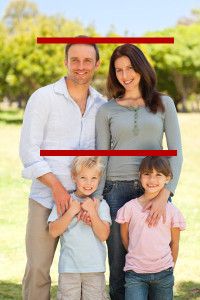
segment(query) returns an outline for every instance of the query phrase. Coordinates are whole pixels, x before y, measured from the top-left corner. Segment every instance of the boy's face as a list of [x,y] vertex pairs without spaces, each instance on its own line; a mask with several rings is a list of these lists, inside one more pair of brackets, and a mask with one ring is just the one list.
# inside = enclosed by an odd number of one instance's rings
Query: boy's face
[[76,185],[76,192],[80,197],[89,196],[94,192],[95,192],[98,186],[100,178],[100,173],[98,169],[94,167],[92,168],[90,168],[82,167],[81,171],[73,177],[73,179]]
[[152,172],[146,172],[141,174],[140,179],[142,185],[145,191],[145,193],[152,194],[158,194],[162,189],[165,185],[165,184],[169,182],[170,178],[159,172],[154,169],[153,170]]

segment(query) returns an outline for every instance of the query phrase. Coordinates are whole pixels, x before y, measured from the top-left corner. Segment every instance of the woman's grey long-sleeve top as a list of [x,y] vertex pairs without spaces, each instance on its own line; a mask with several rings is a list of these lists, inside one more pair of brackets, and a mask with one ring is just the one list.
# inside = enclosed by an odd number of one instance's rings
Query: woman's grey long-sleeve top
[[[118,149],[127,150],[133,149],[140,150],[162,150],[163,135],[166,135],[167,146],[169,150],[177,150],[177,156],[169,158],[173,174],[173,178],[166,186],[173,194],[178,182],[182,164],[182,151],[180,131],[178,121],[176,109],[173,100],[168,96],[162,96],[162,100],[165,108],[165,112],[151,113],[148,107],[140,107],[136,109],[122,106],[117,103],[115,99],[113,99],[101,106],[97,113],[96,120],[96,149],[103,150],[113,149],[118,150]],[[106,180],[117,181],[138,179],[138,168],[143,157],[139,156],[112,156],[102,158],[105,169],[98,189],[95,195],[98,196],[102,195],[104,186]]]

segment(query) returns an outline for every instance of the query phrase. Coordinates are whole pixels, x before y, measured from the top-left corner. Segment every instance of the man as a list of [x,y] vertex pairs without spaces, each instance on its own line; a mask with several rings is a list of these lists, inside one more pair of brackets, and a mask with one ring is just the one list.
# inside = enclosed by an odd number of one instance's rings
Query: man
[[56,203],[58,213],[64,213],[68,206],[69,195],[68,191],[74,188],[70,173],[70,164],[73,157],[40,157],[40,149],[94,149],[95,145],[95,116],[98,109],[105,101],[90,85],[93,76],[99,65],[99,53],[95,44],[68,44],[65,49],[65,64],[68,70],[68,76],[62,78],[53,84],[41,88],[34,93],[29,100],[25,112],[21,135],[20,146],[20,156],[24,165],[23,177],[32,179],[32,183],[29,202],[29,209],[26,233],[26,241],[27,263],[23,281],[23,299],[27,300],[40,299],[45,300],[50,299],[50,291],[51,279],[49,274],[58,240],[51,237],[48,232],[47,220],[54,202]]

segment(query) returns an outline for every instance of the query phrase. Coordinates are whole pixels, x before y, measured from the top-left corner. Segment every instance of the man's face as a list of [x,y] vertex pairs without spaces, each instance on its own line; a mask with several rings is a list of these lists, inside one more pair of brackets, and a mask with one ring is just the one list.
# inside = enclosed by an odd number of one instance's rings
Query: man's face
[[68,52],[68,56],[65,62],[66,67],[67,65],[68,71],[68,79],[69,79],[74,82],[73,83],[81,85],[90,83],[93,77],[94,73],[98,67],[99,65],[99,61],[96,61],[96,53],[94,47],[90,45],[79,44],[75,44],[70,47]]

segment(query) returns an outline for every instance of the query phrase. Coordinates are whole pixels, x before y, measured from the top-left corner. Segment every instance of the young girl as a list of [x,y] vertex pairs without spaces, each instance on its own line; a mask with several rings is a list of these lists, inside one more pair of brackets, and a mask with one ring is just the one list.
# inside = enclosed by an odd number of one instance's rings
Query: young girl
[[[76,191],[71,194],[71,198],[68,210],[60,217],[57,214],[55,205],[49,217],[49,228],[50,234],[54,237],[60,236],[61,248],[59,262],[59,273],[58,296],[58,300],[95,300],[102,300],[107,299],[105,288],[105,278],[104,274],[105,270],[106,250],[104,242],[108,237],[110,230],[110,226],[111,220],[109,207],[105,200],[100,200],[99,206],[96,200],[89,198],[95,191],[98,186],[102,171],[102,166],[100,161],[100,157],[88,156],[80,156],[75,158],[72,164],[71,174],[76,186]],[[79,220],[78,215],[80,211],[86,211],[90,218],[91,226],[87,225],[83,221]]]
[[168,202],[166,208],[166,223],[161,219],[156,227],[149,227],[146,221],[148,211],[143,211],[143,207],[157,195],[172,178],[172,173],[168,159],[164,157],[145,157],[142,162],[139,169],[141,183],[145,193],[140,197],[132,200],[128,202],[118,211],[117,215],[116,222],[121,224],[121,236],[123,244],[127,251],[126,260],[124,271],[126,272],[125,295],[125,300],[145,300],[149,299],[156,300],[169,300],[173,299],[173,290],[174,280],[173,271],[178,255],[180,230],[185,230],[185,222],[181,213],[172,203]]

